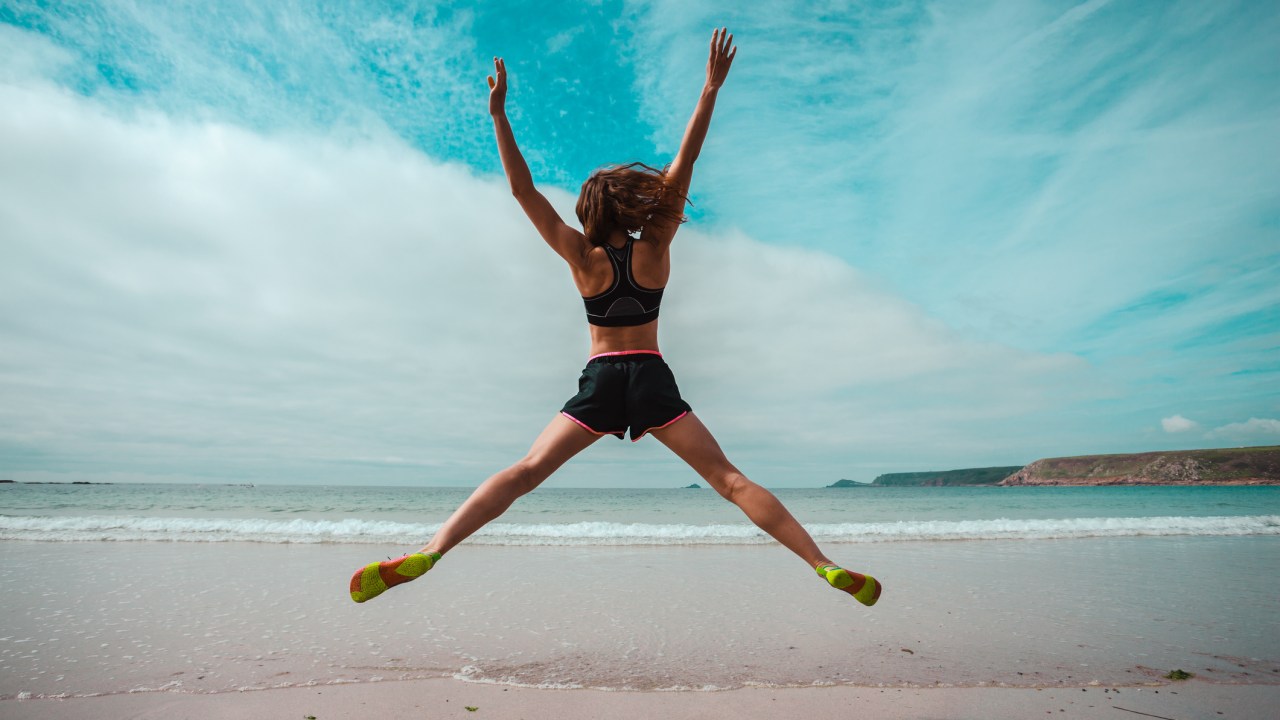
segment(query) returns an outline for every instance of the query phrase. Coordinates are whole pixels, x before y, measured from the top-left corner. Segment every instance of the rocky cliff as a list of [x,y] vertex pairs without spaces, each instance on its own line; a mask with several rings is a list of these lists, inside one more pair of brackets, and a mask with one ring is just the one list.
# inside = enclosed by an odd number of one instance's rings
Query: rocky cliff
[[1003,486],[1094,485],[1280,485],[1280,446],[1159,452],[1116,455],[1095,455],[1037,460],[1006,477],[999,484]]

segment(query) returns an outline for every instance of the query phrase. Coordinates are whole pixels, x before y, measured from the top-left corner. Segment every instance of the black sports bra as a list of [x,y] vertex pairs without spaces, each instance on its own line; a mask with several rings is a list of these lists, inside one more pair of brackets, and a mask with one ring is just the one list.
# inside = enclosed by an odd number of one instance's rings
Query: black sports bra
[[589,298],[583,298],[588,322],[593,325],[607,327],[636,326],[645,324],[657,318],[664,289],[649,289],[638,286],[633,276],[631,262],[634,239],[629,237],[623,249],[616,249],[607,243],[603,245],[614,271],[614,284],[603,293]]

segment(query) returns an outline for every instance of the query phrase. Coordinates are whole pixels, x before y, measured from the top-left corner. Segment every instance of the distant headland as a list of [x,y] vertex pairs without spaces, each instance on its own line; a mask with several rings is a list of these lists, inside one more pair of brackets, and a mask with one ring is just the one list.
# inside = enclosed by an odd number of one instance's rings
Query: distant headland
[[95,484],[104,485],[115,484],[113,483],[108,483],[84,481],[61,482],[47,481],[15,481],[11,479],[0,479],[0,484],[7,484],[48,485],[53,484],[62,485],[66,484],[79,485],[90,485]]
[[860,483],[843,479],[827,487],[832,488],[925,486],[1081,486],[1148,485],[1197,486],[1212,485],[1280,485],[1280,446],[1094,455],[1041,459],[1024,466],[1009,466],[939,471],[882,474],[871,483]]
[[997,467],[934,471],[882,474],[873,481],[872,486],[954,486],[991,485],[998,484],[1001,480],[1022,469],[1023,466],[1003,466]]

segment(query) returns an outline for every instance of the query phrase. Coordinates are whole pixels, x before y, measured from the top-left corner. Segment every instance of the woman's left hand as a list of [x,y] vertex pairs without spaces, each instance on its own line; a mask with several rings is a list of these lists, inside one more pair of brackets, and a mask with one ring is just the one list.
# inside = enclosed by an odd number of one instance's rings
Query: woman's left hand
[[488,76],[487,81],[490,88],[489,111],[492,116],[500,115],[505,113],[505,98],[507,87],[507,77],[505,65],[503,58],[494,57],[496,82],[493,76]]
[[736,55],[736,48],[733,44],[733,35],[728,33],[727,28],[717,28],[713,34],[707,68],[706,87],[713,89],[719,89],[723,84],[726,78],[733,60]]

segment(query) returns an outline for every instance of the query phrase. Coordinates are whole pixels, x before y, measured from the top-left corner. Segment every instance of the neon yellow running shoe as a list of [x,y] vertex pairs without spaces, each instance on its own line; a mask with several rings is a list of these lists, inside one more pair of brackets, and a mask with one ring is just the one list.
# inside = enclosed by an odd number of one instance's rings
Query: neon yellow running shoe
[[[873,576],[852,573],[836,565],[828,564],[819,564],[815,569],[818,575],[824,577],[831,586],[849,593],[859,602],[868,607],[874,605],[878,600],[881,594],[882,586]],[[863,579],[859,584],[858,578]]]
[[350,580],[350,592],[352,600],[357,603],[361,603],[379,595],[391,587],[410,581],[426,573],[442,557],[441,553],[435,552],[426,553],[418,552],[395,559],[372,563],[356,571]]

